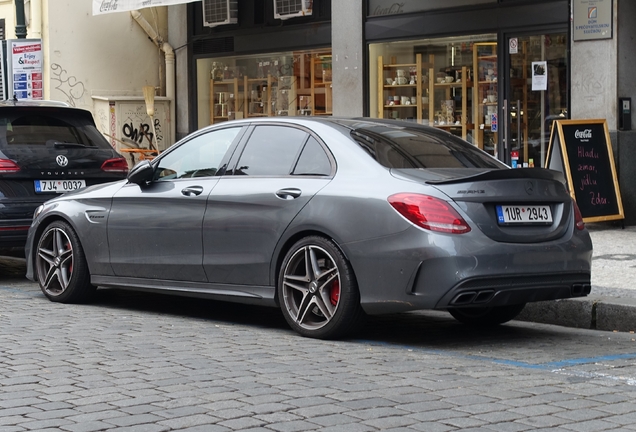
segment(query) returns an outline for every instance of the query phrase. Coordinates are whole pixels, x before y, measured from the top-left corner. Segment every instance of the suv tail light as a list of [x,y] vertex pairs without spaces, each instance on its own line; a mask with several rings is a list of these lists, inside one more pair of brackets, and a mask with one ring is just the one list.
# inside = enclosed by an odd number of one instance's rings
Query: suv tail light
[[583,230],[585,226],[585,224],[583,220],[582,215],[576,201],[572,200],[573,204],[575,221],[575,227],[579,230]]
[[12,173],[19,172],[20,168],[16,163],[11,160],[5,159],[0,159],[0,173]]
[[446,202],[440,199],[426,195],[409,193],[399,193],[389,197],[388,201],[398,213],[416,225],[427,230],[456,234],[469,233],[471,229],[467,222]]
[[106,160],[102,165],[101,169],[106,172],[128,172],[128,165],[127,161],[123,158],[115,158]]

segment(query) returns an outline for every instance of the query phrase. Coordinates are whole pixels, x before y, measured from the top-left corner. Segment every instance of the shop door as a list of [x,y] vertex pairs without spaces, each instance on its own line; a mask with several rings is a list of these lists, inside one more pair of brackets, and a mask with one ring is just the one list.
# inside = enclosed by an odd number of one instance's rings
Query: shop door
[[503,148],[504,154],[502,159],[513,167],[543,167],[549,142],[551,126],[556,119],[567,118],[568,89],[567,32],[536,35],[511,35],[506,38],[506,57],[505,66],[507,82],[504,86],[505,98],[502,105],[504,124]]

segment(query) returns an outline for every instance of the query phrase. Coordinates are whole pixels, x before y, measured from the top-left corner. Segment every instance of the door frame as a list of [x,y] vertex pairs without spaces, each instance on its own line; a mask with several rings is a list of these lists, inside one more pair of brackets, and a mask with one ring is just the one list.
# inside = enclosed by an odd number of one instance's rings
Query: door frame
[[511,89],[509,75],[511,64],[511,60],[509,50],[509,41],[511,37],[533,36],[554,33],[565,33],[567,38],[566,45],[567,78],[566,93],[566,104],[567,112],[571,113],[571,26],[567,25],[551,25],[549,26],[523,27],[513,30],[500,31],[497,36],[498,42],[498,77],[503,77],[498,82],[498,94],[501,95],[498,99],[500,102],[498,108],[498,119],[500,131],[498,135],[498,149],[499,159],[505,163],[511,166],[511,157],[509,149],[510,137],[510,129],[508,123],[508,115],[509,107],[505,106],[511,95]]

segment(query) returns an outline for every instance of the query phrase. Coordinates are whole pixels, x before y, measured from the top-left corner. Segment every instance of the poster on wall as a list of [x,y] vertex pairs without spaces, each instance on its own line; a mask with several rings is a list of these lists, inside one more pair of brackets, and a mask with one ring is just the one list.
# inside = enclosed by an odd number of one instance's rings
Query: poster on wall
[[613,36],[613,0],[572,0],[573,41],[604,39],[611,39]]
[[8,75],[9,81],[7,97],[15,97],[20,100],[43,100],[43,64],[42,41],[38,39],[7,40],[7,64],[9,68]]
[[532,62],[532,91],[543,91],[547,90],[547,61],[540,61],[538,62]]
[[92,7],[93,15],[97,15],[109,13],[129,11],[134,10],[151,7],[165,6],[188,3],[196,1],[197,0],[93,0]]

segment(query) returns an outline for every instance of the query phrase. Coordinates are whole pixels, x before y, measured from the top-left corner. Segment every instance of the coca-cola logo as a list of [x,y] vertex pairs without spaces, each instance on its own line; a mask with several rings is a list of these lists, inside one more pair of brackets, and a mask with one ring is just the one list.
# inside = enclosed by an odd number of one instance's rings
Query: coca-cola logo
[[580,139],[591,139],[592,137],[592,131],[591,129],[579,130],[577,129],[575,132],[575,138]]

